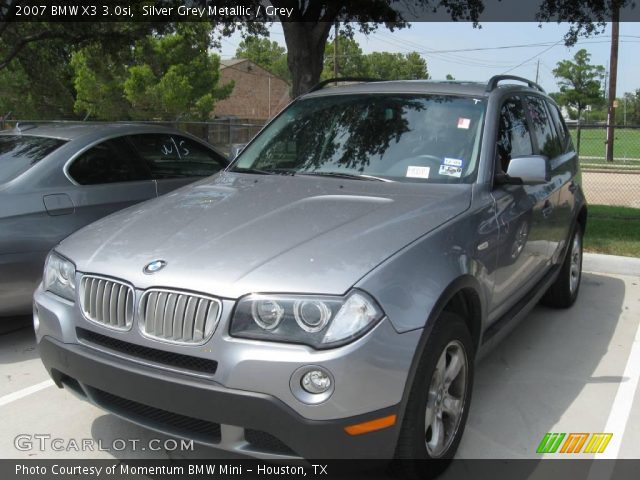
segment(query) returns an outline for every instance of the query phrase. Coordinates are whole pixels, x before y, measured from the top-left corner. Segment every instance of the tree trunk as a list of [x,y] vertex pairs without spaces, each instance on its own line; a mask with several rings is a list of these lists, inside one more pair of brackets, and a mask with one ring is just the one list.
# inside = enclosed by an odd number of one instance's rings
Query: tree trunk
[[332,22],[283,22],[282,26],[287,46],[288,60],[288,66],[292,76],[292,97],[295,98],[307,92],[319,81],[323,68],[326,43],[332,26]]

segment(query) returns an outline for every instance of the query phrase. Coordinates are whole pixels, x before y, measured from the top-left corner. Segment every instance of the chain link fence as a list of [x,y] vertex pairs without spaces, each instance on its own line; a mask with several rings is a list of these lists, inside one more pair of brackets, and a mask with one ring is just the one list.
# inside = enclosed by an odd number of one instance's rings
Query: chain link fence
[[606,144],[607,130],[606,125],[598,124],[596,125],[582,125],[580,129],[580,140],[578,145],[578,135],[577,126],[571,125],[570,129],[576,149],[579,145],[579,154],[581,165],[584,191],[590,204],[610,205],[640,208],[640,126],[614,126],[614,137],[613,162],[606,162]]

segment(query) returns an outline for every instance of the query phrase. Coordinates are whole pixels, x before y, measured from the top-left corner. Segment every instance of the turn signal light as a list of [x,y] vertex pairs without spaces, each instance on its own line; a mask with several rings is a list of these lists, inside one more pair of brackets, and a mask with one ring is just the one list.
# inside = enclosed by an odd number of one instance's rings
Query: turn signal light
[[373,420],[349,426],[345,427],[345,431],[350,435],[358,435],[367,433],[379,430],[395,425],[397,417],[395,414]]

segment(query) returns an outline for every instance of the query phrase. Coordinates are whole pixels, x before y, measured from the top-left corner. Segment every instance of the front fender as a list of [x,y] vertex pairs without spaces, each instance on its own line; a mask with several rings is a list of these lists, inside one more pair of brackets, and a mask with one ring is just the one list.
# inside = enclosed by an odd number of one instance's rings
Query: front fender
[[435,231],[409,245],[384,262],[358,282],[356,286],[372,294],[377,300],[398,332],[403,332],[426,327],[431,319],[434,320],[450,298],[463,288],[472,288],[480,299],[482,318],[486,318],[486,311],[491,296],[492,284],[490,275],[495,266],[496,255],[497,234],[478,235],[481,226],[486,228],[486,224],[479,216],[469,215],[444,225]]

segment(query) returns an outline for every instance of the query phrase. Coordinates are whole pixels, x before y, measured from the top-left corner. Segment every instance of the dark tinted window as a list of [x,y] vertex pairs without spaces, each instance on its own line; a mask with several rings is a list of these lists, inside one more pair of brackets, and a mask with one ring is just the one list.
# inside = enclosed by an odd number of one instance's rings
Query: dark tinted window
[[503,104],[500,114],[500,121],[497,145],[497,152],[500,166],[502,170],[506,172],[510,160],[515,157],[533,155],[531,136],[524,109],[521,99],[517,96],[509,99]]
[[539,153],[553,159],[561,153],[560,144],[545,105],[546,102],[541,97],[527,96],[527,103],[531,120],[534,136],[537,142]]
[[0,135],[0,184],[5,183],[12,180],[26,171],[49,154],[67,142],[65,140],[25,135]]
[[147,165],[154,179],[163,179],[208,176],[213,174],[226,167],[227,163],[224,157],[194,141],[188,138],[177,135],[156,134],[131,135],[129,138],[140,156]]
[[562,119],[560,112],[557,106],[548,102],[547,103],[548,109],[555,127],[562,152],[566,152],[570,149],[571,143],[571,138],[565,123]]
[[91,148],[78,157],[69,168],[69,175],[77,182],[82,185],[90,185],[147,180],[151,180],[151,174],[124,137],[107,140]]
[[233,171],[249,173],[259,171],[270,173],[286,172],[301,175],[347,176],[357,178],[377,177],[396,181],[450,183],[471,182],[475,176],[485,105],[481,99],[436,95],[372,95],[342,95],[315,97],[295,102],[260,134],[239,156]]

